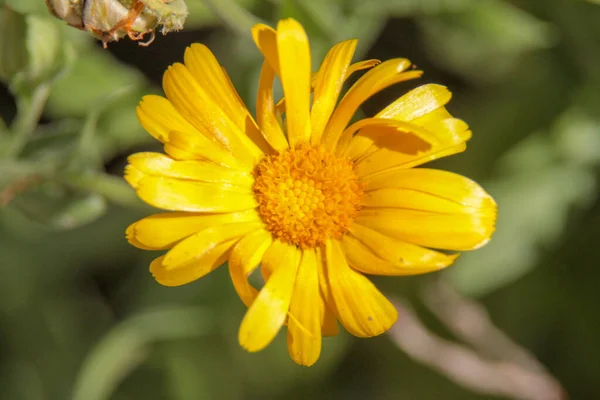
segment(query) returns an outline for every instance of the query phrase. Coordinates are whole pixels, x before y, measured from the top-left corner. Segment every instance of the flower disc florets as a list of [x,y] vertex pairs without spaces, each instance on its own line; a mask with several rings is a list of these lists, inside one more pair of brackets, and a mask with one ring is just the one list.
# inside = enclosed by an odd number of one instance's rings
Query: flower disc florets
[[354,172],[353,162],[346,158],[340,158],[320,147],[312,147],[308,145],[303,145],[294,149],[290,149],[278,154],[267,157],[256,167],[254,190],[259,206],[259,213],[274,237],[286,242],[298,245],[303,248],[312,248],[322,243],[329,238],[340,238],[346,231],[359,209],[359,204],[363,191]]

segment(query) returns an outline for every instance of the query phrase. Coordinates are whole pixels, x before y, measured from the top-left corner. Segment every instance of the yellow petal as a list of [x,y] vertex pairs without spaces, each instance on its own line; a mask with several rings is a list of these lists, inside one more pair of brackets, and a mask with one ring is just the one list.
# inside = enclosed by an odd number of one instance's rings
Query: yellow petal
[[401,121],[391,119],[373,118],[366,118],[353,124],[342,133],[336,151],[338,155],[345,154],[348,145],[354,136],[354,133],[361,130],[360,136],[368,138],[372,146],[383,147],[411,154],[428,151],[434,146],[439,144],[438,138],[430,132],[417,125]]
[[261,71],[257,97],[256,110],[258,122],[263,134],[270,145],[276,150],[280,152],[286,150],[289,146],[282,129],[278,118],[275,111],[273,96],[273,82],[275,74],[268,62],[264,62]]
[[[359,212],[357,222],[364,220],[368,226],[409,242],[429,247],[459,250],[467,250],[479,247],[486,243],[493,232],[497,209],[495,202],[478,184],[467,178],[454,173],[438,170],[419,168],[385,172],[363,180],[366,191],[362,201],[365,206],[381,208],[366,208]],[[393,219],[384,225],[383,220],[388,216]],[[377,214],[380,209],[383,214]]]
[[370,337],[384,333],[393,325],[397,318],[397,312],[393,305],[380,293],[370,281],[361,274],[348,266],[344,253],[339,242],[330,239],[326,244],[326,262],[325,269],[338,319],[349,332],[358,337]]
[[257,296],[258,292],[249,282],[248,277],[256,268],[260,263],[267,249],[269,248],[273,241],[271,233],[265,230],[257,230],[247,235],[237,242],[231,253],[229,261],[229,270],[234,287],[240,298],[248,308]]
[[[190,160],[209,160],[209,158],[199,154],[190,152],[176,147],[169,143],[164,145],[164,149],[165,153],[174,159],[183,161]],[[215,161],[213,161],[220,165],[226,165]],[[203,136],[199,134],[199,136]]]
[[322,294],[320,294],[319,307],[320,312],[322,316],[321,325],[322,332],[322,336],[335,336],[339,334],[339,328],[335,314],[329,308],[325,303],[325,300]]
[[315,363],[319,357],[321,350],[321,327],[322,319],[319,306],[320,298],[316,256],[313,249],[303,251],[296,279],[289,311],[288,333],[287,337],[288,349],[291,358],[300,365],[309,366]]
[[450,117],[444,119],[440,118],[440,114],[446,114],[447,112],[443,107],[422,117],[419,117],[411,122],[415,124],[420,125],[425,129],[431,132],[444,144],[449,144],[462,143],[468,141],[471,137],[471,132],[468,125],[463,121],[459,119]]
[[129,225],[126,231],[126,238],[130,244],[134,245],[133,246],[143,250],[158,250],[154,248],[146,245],[137,240],[135,230],[135,225],[136,223]]
[[370,70],[357,81],[348,91],[343,98],[333,114],[325,130],[323,137],[323,143],[325,147],[331,150],[335,149],[340,136],[352,117],[363,102],[379,91],[396,83],[419,77],[423,73],[420,71],[415,71],[403,72],[410,66],[410,62],[405,59],[393,59],[384,62]]
[[162,264],[166,270],[172,270],[181,268],[185,268],[191,264],[195,264],[198,260],[203,258],[206,253],[216,246],[224,242],[240,238],[252,232],[262,228],[262,222],[241,222],[214,226],[205,229],[187,238],[179,243],[166,254]]
[[136,114],[141,125],[154,137],[158,140],[164,143],[168,142],[169,132],[175,130],[187,132],[194,134],[199,134],[195,127],[191,124],[178,112],[170,101],[163,97],[155,95],[145,95],[136,109]]
[[127,165],[124,170],[124,178],[133,188],[137,190],[142,179],[146,177],[147,175],[131,165]]
[[254,182],[252,175],[249,172],[241,171],[217,165],[211,162],[203,161],[176,161],[169,157],[159,153],[145,152],[134,154],[128,157],[129,163],[145,174],[150,175],[193,180],[195,181],[228,183],[237,186],[251,187]]
[[248,165],[254,165],[263,153],[259,148],[225,113],[218,102],[215,102],[202,86],[197,82],[187,67],[182,64],[176,63],[168,68],[163,77],[163,87],[168,98],[183,116],[202,133]]
[[320,143],[323,131],[337,103],[339,94],[342,88],[348,68],[355,51],[357,40],[348,40],[337,44],[328,52],[319,70],[314,87],[314,91],[313,102],[310,117],[311,118],[312,134],[311,141],[314,146]]
[[171,131],[169,134],[169,143],[165,145],[165,151],[172,157],[179,160],[208,160],[222,166],[248,171],[252,170],[253,164],[244,163],[243,161],[238,159],[230,152],[198,132],[194,135],[181,131]]
[[264,152],[270,152],[270,148],[266,143],[259,131],[258,127],[251,114],[241,100],[237,92],[231,83],[228,76],[211,51],[203,44],[195,43],[186,49],[184,57],[185,66],[188,68],[196,80],[215,104],[219,104],[222,109],[232,122],[243,132]]
[[183,268],[172,270],[166,269],[163,263],[165,256],[161,256],[153,261],[150,266],[150,271],[157,282],[165,286],[178,286],[186,284],[196,280],[211,272],[223,264],[227,260],[230,250],[238,239],[234,239],[219,244],[203,254],[202,258],[197,259],[195,263],[189,265]]
[[423,211],[392,208],[371,208],[361,210],[357,216],[355,222],[401,240],[418,245],[433,248],[463,251],[476,249],[486,244],[489,240],[494,229],[495,219],[495,213],[483,212],[476,210],[470,213],[460,214],[442,214]]
[[342,245],[348,259],[349,265],[354,269],[367,274],[373,275],[396,276],[406,276],[424,274],[442,269],[439,267],[419,265],[401,266],[397,264],[379,257],[369,248],[357,239],[347,234],[342,240]]
[[228,224],[238,222],[256,222],[260,221],[260,217],[254,209],[239,212],[218,214],[179,212],[171,212],[152,215],[142,219],[130,225],[126,232],[127,238],[130,243],[138,248],[156,250],[172,248],[175,244],[189,236],[211,226]]
[[291,147],[310,142],[310,95],[311,63],[308,39],[304,30],[298,22],[292,19],[280,20],[277,27],[277,44],[279,59],[280,77],[286,101],[286,118],[288,139]]
[[347,79],[354,73],[365,69],[369,69],[381,63],[381,61],[376,59],[368,59],[370,60],[365,60],[354,63],[350,65],[346,72],[345,79]]
[[[371,68],[381,63],[381,60],[371,59],[354,63],[349,66],[347,70],[344,78],[344,82],[354,73],[358,71]],[[285,111],[285,97],[282,97],[277,103],[275,107],[278,115],[282,115]],[[311,75],[311,90],[313,90],[316,84],[320,74],[319,70]]]
[[[427,154],[423,157],[402,157],[402,154],[393,154],[399,159],[393,162],[399,164],[406,163],[406,168],[446,155],[453,154],[458,151],[446,153],[449,148],[459,149],[463,146],[456,146],[470,139],[470,132],[467,125],[462,121],[453,118],[443,106],[450,100],[451,94],[444,86],[429,84],[415,89],[403,96],[377,114],[376,118],[389,118],[406,121],[421,127],[436,137],[439,143],[430,150],[431,154]],[[372,136],[375,135],[379,137],[386,134],[383,130],[370,131],[368,128],[361,131],[351,139],[347,147],[342,149],[344,154],[354,160],[364,159],[379,149],[374,143]],[[381,153],[389,158],[393,153],[383,150]],[[433,158],[429,156],[435,154]]]
[[277,32],[272,28],[264,24],[255,24],[252,29],[252,36],[255,43],[267,62],[277,75],[280,75],[279,68],[279,58],[277,44]]
[[269,267],[273,272],[245,315],[240,327],[238,338],[241,346],[247,350],[253,352],[261,350],[269,344],[277,334],[285,320],[289,309],[300,259],[300,252],[295,246],[276,241],[269,248],[263,258],[263,264]]
[[[199,182],[146,175],[137,182],[135,187],[139,197],[150,205],[167,210],[176,211],[203,212],[226,212],[241,211],[255,208],[257,204],[251,190],[231,185],[208,182]],[[125,172],[136,170],[130,164]]]
[[391,263],[393,267],[387,271],[381,271],[377,274],[394,275],[406,275],[415,274],[437,270],[451,265],[458,255],[448,255],[398,240],[358,224],[353,224],[350,230],[350,235],[346,235],[343,239],[343,246],[352,266],[366,273],[373,273],[365,260],[357,257],[361,250],[367,251],[377,257]]
[[395,208],[425,211],[435,213],[456,214],[468,212],[465,207],[448,199],[436,196],[428,193],[424,193],[417,190],[400,188],[383,188],[364,193],[360,203],[363,208]]
[[335,308],[324,264],[325,262],[324,257],[324,253],[320,248],[316,248],[315,251],[317,263],[317,269],[319,281],[321,300],[319,303],[319,308],[323,319],[321,323],[323,336],[336,336],[339,332],[339,327],[337,323],[337,319],[335,313]]
[[390,118],[409,122],[413,120],[429,113],[443,106],[451,100],[451,93],[445,86],[434,84],[427,84],[416,88],[405,94],[389,105],[376,115],[379,118]]
[[[374,151],[368,151],[356,161],[356,172],[358,176],[364,179],[376,174],[388,171],[411,168],[442,157],[462,152],[466,149],[466,144],[461,136],[457,135],[451,138],[447,137],[443,139],[442,144],[438,145],[432,145],[430,149],[424,151],[396,140],[396,146],[379,147],[375,145],[371,147]],[[387,135],[393,141],[394,132]]]
[[[457,212],[475,212],[466,208],[476,209],[483,213],[495,214],[496,206],[492,197],[475,182],[461,175],[446,171],[423,168],[413,168],[415,169],[397,170],[386,172],[361,180],[364,190],[368,193],[385,189],[396,188],[402,190],[405,195],[407,208],[448,213]],[[418,196],[419,201],[411,202],[411,196]]]

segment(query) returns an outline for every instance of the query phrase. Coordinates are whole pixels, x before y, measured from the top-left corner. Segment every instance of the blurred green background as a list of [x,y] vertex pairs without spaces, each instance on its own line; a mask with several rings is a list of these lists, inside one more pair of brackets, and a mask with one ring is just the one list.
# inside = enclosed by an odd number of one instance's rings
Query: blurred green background
[[[503,399],[600,399],[600,313],[600,198],[600,4],[591,0],[239,0],[187,0],[190,13],[184,31],[158,37],[148,48],[124,39],[105,50],[95,39],[50,17],[42,0],[0,0],[0,117],[0,398],[9,400],[246,399]],[[446,84],[454,94],[449,110],[469,123],[474,133],[467,152],[433,164],[478,180],[496,199],[499,205],[498,231],[486,248],[467,254],[445,272],[421,277],[374,279],[378,285],[400,308],[399,322],[389,335],[363,341],[344,333],[325,340],[322,358],[310,369],[295,365],[288,357],[283,334],[265,351],[249,355],[237,345],[237,330],[245,309],[232,288],[226,268],[183,288],[158,286],[146,269],[155,254],[135,249],[123,239],[126,226],[150,212],[120,178],[128,153],[161,149],[137,124],[134,108],[143,94],[160,91],[161,75],[169,64],[182,60],[185,47],[194,42],[207,43],[227,70],[247,105],[253,109],[261,58],[249,35],[249,27],[258,20],[274,25],[279,18],[292,16],[303,24],[310,37],[315,68],[331,45],[346,38],[360,39],[356,59],[406,57],[426,72],[422,80],[390,88],[364,104],[364,115],[371,115],[402,93],[425,81]]]

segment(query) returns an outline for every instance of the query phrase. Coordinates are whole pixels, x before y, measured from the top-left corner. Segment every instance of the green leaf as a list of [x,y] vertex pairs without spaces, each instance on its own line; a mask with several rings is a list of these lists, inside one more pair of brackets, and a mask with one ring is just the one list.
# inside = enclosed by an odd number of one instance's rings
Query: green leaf
[[107,204],[105,200],[102,196],[95,194],[90,194],[73,201],[62,210],[51,217],[48,223],[52,228],[61,230],[68,229],[74,229],[90,223],[104,215],[107,209]]
[[597,132],[598,121],[589,120],[577,107],[564,113],[553,127],[553,135],[535,135],[518,144],[505,155],[500,163],[503,175],[484,185],[497,201],[499,211],[496,230],[491,240],[484,248],[461,255],[455,267],[445,271],[460,291],[473,296],[481,296],[514,282],[536,266],[544,249],[549,247],[559,240],[565,229],[572,210],[584,208],[593,202],[597,193],[597,184],[593,170],[600,162],[600,143]]
[[147,356],[154,342],[194,337],[205,335],[212,330],[212,317],[202,309],[191,307],[174,307],[170,308],[156,309],[132,316],[116,326],[94,347],[85,360],[75,382],[73,400],[108,400],[119,385],[131,371],[141,364]]
[[132,91],[145,87],[145,82],[140,73],[130,68],[125,67],[114,59],[109,53],[100,49],[89,48],[81,50],[70,72],[54,84],[52,92],[48,102],[48,114],[55,118],[73,117],[77,116],[81,117],[87,115],[90,110],[96,108],[99,102],[106,98],[111,94],[125,87],[132,87]]
[[430,17],[422,20],[420,25],[424,34],[425,48],[437,62],[468,79],[485,81],[496,80],[513,71],[518,65],[521,55],[534,50],[548,48],[556,43],[557,33],[550,24],[544,22],[506,2],[498,0],[480,0],[460,13]]
[[445,13],[446,12],[456,12],[464,10],[481,0],[373,0],[369,1],[351,0],[347,0],[347,8],[357,15],[363,15],[363,17],[384,16],[395,16],[400,17],[416,15]]

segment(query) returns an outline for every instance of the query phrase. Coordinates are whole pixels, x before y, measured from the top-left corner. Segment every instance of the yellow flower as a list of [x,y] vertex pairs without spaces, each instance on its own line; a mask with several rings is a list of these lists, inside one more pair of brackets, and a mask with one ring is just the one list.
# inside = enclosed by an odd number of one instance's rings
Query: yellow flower
[[[348,125],[363,101],[392,84],[421,76],[406,59],[372,60],[351,64],[357,40],[344,41],[333,47],[312,77],[308,39],[301,25],[290,18],[279,22],[276,30],[259,23],[252,30],[253,38],[265,58],[260,76],[255,120],[240,99],[225,72],[208,48],[196,43],[186,50],[183,63],[168,68],[162,81],[166,97],[145,95],[136,112],[143,127],[164,145],[165,154],[140,153],[130,156],[125,177],[145,202],[170,212],[150,216],[131,225],[126,232],[130,244],[146,250],[171,250],[151,263],[150,271],[158,282],[169,287],[186,284],[206,275],[227,261],[234,287],[248,309],[239,329],[239,343],[249,351],[259,351],[271,342],[283,325],[287,324],[288,351],[294,362],[311,366],[319,357],[322,337],[338,334],[338,320],[349,333],[362,338],[383,334],[397,319],[397,311],[364,275],[413,275],[439,270],[450,265],[458,256],[431,249],[462,251],[475,249],[487,243],[494,229],[497,208],[492,198],[472,180],[449,172],[415,167],[434,159],[464,151],[471,134],[465,122],[452,117],[444,107],[452,95],[444,86],[427,84],[408,92],[374,116]],[[365,73],[337,103],[344,81],[353,72],[371,68]],[[265,283],[260,292],[250,284],[247,277],[260,267]],[[273,80],[280,77],[285,97],[278,104],[273,102]]]

